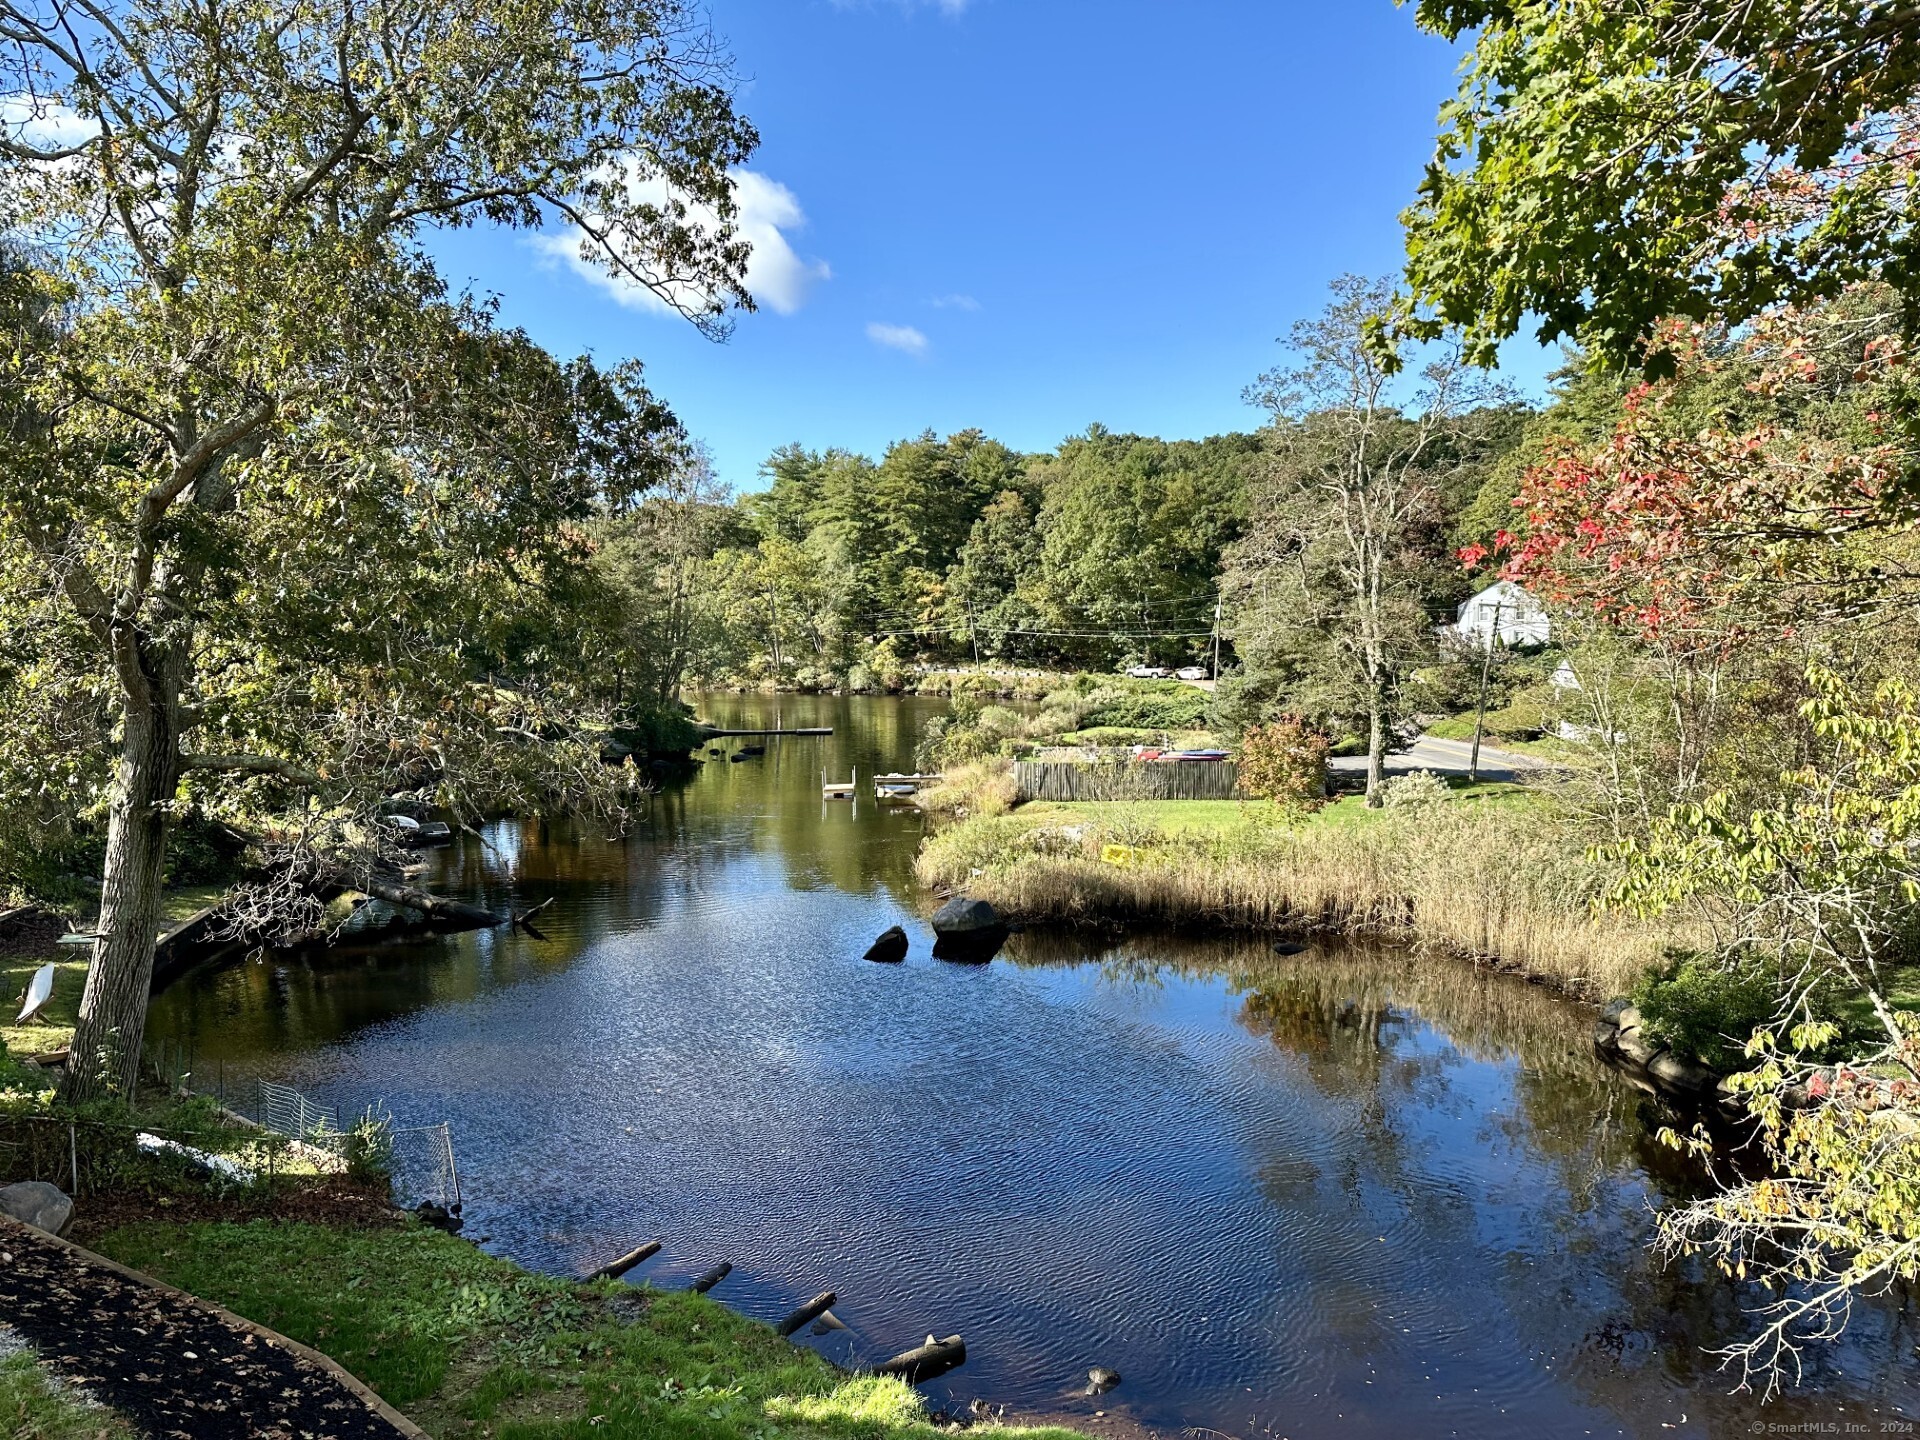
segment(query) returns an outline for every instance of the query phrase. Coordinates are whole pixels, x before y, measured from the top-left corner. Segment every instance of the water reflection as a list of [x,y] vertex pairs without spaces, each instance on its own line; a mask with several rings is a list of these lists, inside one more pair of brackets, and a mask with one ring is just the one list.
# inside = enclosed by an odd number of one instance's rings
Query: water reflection
[[[1688,1193],[1694,1179],[1652,1136],[1659,1114],[1590,1057],[1587,1013],[1512,979],[1381,949],[1319,946],[1290,959],[1220,937],[1162,936],[1106,945],[1079,936],[1025,934],[982,969],[935,963],[909,871],[919,823],[911,814],[819,800],[819,774],[906,766],[927,704],[728,699],[709,718],[839,727],[833,740],[776,742],[765,761],[710,764],[628,843],[513,825],[443,857],[448,888],[522,906],[553,894],[545,943],[502,932],[198,975],[160,999],[155,1029],[198,1041],[203,1069],[290,1079],[347,1108],[381,1094],[403,1118],[453,1121],[471,1191],[469,1232],[528,1264],[578,1273],[641,1238],[663,1235],[668,1250],[642,1273],[669,1284],[732,1260],[722,1298],[766,1319],[830,1285],[852,1330],[817,1342],[840,1360],[877,1359],[934,1331],[968,1336],[969,1365],[931,1390],[1040,1408],[1125,1408],[1152,1424],[1295,1436],[1743,1435],[1761,1414],[1700,1352],[1741,1329],[1740,1292],[1714,1279],[1657,1271],[1644,1253],[1648,1206]],[[1766,1424],[1878,1419],[1917,1406],[1911,1312],[1877,1305]],[[873,937],[898,922],[913,944],[903,967],[859,960]],[[1117,1368],[1127,1381],[1097,1403],[1067,1396],[1093,1363]]]

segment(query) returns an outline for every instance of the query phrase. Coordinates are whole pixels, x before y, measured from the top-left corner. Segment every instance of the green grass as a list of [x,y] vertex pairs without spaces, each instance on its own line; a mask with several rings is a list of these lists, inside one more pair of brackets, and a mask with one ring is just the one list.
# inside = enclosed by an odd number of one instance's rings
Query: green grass
[[137,1432],[121,1418],[98,1404],[81,1399],[66,1384],[43,1369],[36,1355],[24,1349],[0,1357],[0,1429],[17,1440],[133,1440]]
[[[1882,995],[1893,1009],[1920,1013],[1920,966],[1911,966],[1884,973]],[[1883,1034],[1880,1022],[1866,994],[1856,993],[1848,996],[1840,1005],[1841,1019],[1850,1032],[1878,1036]]]
[[[0,1044],[17,1057],[59,1048],[69,1042],[76,1019],[89,961],[85,948],[61,947],[58,955],[0,958],[0,1021]],[[21,1027],[12,1023],[19,1012],[19,998],[35,972],[51,958],[57,966],[51,1000],[32,1023]]]
[[[91,954],[85,946],[54,946],[39,955],[0,958],[0,1023],[0,1045],[18,1057],[55,1049],[70,1043]],[[162,894],[162,924],[177,924],[219,900],[227,891],[227,885],[215,884],[172,888]],[[11,1023],[18,1013],[20,996],[34,973],[51,959],[57,966],[52,999],[33,1024],[18,1027]],[[84,918],[77,923],[84,929],[93,922]]]
[[[1156,800],[1108,802],[1030,802],[1015,809],[1015,816],[1036,827],[1128,820],[1152,826],[1164,835],[1220,835],[1245,827],[1346,829],[1378,823],[1387,812],[1367,809],[1362,795],[1343,796],[1302,818],[1280,810],[1265,801],[1208,800]],[[1507,782],[1481,782],[1451,786],[1455,799],[1464,804],[1520,810],[1545,803],[1539,790]]]
[[[703,1296],[646,1291],[611,1283],[588,1286],[527,1273],[454,1238],[416,1225],[390,1230],[349,1230],[261,1221],[178,1225],[150,1221],[108,1233],[95,1248],[329,1354],[434,1436],[492,1435],[504,1440],[612,1440],[929,1440],[936,1434],[914,1390],[896,1381],[848,1375]],[[1012,1440],[1074,1440],[1067,1430],[1009,1428],[993,1432]]]

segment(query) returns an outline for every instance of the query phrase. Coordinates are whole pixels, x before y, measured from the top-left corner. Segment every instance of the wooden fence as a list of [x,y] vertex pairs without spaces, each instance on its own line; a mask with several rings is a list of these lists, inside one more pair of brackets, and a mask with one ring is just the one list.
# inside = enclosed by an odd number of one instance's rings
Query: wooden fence
[[1082,764],[1027,761],[1014,765],[1019,801],[1234,800],[1246,798],[1238,787],[1237,768],[1230,762],[1141,762]]

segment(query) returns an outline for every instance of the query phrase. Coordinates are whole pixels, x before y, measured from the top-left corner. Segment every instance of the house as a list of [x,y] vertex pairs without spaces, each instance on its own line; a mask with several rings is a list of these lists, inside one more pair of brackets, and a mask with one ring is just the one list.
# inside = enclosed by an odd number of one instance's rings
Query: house
[[1551,638],[1551,620],[1538,599],[1523,587],[1509,580],[1500,580],[1461,604],[1452,630],[1458,639],[1473,649],[1484,649],[1494,640],[1509,647],[1546,644]]

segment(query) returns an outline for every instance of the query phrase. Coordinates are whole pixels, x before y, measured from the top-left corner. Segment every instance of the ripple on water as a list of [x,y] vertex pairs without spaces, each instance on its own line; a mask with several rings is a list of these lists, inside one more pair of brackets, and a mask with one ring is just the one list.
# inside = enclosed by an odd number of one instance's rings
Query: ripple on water
[[[830,1285],[850,1330],[812,1341],[838,1358],[873,1360],[934,1331],[967,1335],[970,1362],[934,1392],[1050,1409],[1098,1363],[1127,1377],[1104,1403],[1162,1425],[1306,1436],[1667,1434],[1682,1412],[1736,1430],[1751,1413],[1697,1355],[1736,1315],[1725,1292],[1666,1281],[1638,1261],[1650,1175],[1645,1121],[1576,1044],[1584,1021],[1530,987],[1392,955],[1329,947],[1278,964],[1258,945],[1154,939],[1120,946],[1022,936],[990,967],[940,965],[911,902],[912,819],[817,801],[818,772],[910,764],[913,713],[828,700],[783,703],[785,724],[841,724],[833,750],[710,769],[663,806],[659,834],[622,848],[516,833],[446,863],[496,902],[556,895],[543,943],[513,934],[457,937],[335,967],[289,963],[194,977],[155,1005],[156,1034],[197,1034],[203,1060],[296,1080],[347,1109],[381,1094],[404,1119],[453,1121],[468,1185],[470,1230],[526,1264],[578,1274],[645,1238],[667,1243],[640,1276],[682,1281],[724,1259],[737,1266],[720,1295],[763,1319]],[[1823,1396],[1920,1406],[1907,1340],[1871,1313]],[[901,922],[913,948],[902,967],[861,962],[872,937]]]

